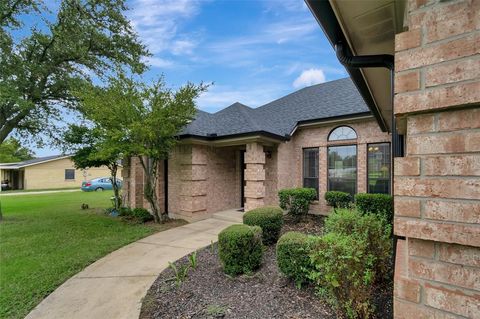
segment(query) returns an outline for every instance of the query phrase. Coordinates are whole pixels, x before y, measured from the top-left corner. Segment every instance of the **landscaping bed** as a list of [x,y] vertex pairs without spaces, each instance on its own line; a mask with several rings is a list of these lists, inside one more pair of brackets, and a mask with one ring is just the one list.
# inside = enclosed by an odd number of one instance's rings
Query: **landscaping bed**
[[[316,295],[313,287],[296,288],[294,283],[279,272],[277,265],[274,246],[265,247],[261,269],[251,274],[233,277],[226,275],[223,271],[218,256],[217,244],[199,250],[196,257],[198,265],[196,269],[190,269],[185,280],[177,285],[174,271],[170,268],[163,271],[151,287],[143,301],[140,318],[265,318],[337,318],[336,312],[324,301]],[[322,231],[324,216],[306,216],[300,223],[294,223],[293,218],[286,216],[282,232],[293,231],[298,231],[310,234],[319,235]],[[391,318],[392,308],[391,288],[377,287],[375,301],[377,308],[376,318]],[[178,269],[191,263],[187,255],[175,263]]]

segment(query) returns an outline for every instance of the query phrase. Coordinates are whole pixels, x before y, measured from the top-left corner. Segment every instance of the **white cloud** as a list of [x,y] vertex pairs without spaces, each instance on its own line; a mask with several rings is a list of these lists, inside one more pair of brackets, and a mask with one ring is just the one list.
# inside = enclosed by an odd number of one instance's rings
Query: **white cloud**
[[168,68],[173,66],[174,64],[174,62],[170,60],[165,59],[153,56],[145,59],[145,63],[148,65],[155,67],[162,68]]
[[181,22],[189,19],[199,13],[200,1],[192,0],[134,0],[131,5],[132,9],[129,14],[133,26],[154,57],[150,58],[151,65],[157,67],[171,66],[174,63],[165,59],[165,55],[191,55],[198,44],[199,35],[188,32],[181,33]]
[[294,88],[298,88],[312,85],[322,83],[326,81],[325,72],[321,69],[316,69],[312,68],[312,69],[305,70],[294,80],[293,85]]
[[268,86],[258,86],[234,87],[228,86],[217,85],[210,87],[208,91],[203,93],[197,100],[197,104],[201,110],[214,113],[236,102],[238,102],[254,108],[275,100],[285,94],[284,87],[276,85]]

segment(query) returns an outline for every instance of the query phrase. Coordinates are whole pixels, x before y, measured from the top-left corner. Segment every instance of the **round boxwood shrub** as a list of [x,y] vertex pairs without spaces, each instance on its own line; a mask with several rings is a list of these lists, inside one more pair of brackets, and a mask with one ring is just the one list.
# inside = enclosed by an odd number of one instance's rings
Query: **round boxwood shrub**
[[244,273],[249,273],[260,267],[263,253],[262,238],[262,229],[258,226],[250,226],[241,224],[237,224],[228,227],[222,231],[219,235],[218,247],[219,251],[219,256],[226,274],[232,275],[236,275]]
[[317,193],[315,189],[311,188],[292,188],[290,189],[282,189],[278,192],[279,200],[279,204],[282,209],[287,210],[290,215],[294,216],[297,221],[299,220],[308,213],[310,205],[317,197]]
[[376,194],[360,193],[355,195],[355,203],[358,210],[363,214],[372,213],[380,216],[384,216],[389,223],[393,223],[393,198],[391,195],[383,194]]
[[267,207],[262,207],[249,211],[243,215],[243,223],[247,225],[253,226],[257,226],[261,227],[262,231],[262,240],[265,245],[271,245],[277,242],[281,229],[283,225],[283,212],[280,207],[270,206],[265,206]]
[[132,211],[132,215],[134,219],[138,220],[138,221],[143,223],[154,220],[154,218],[153,216],[147,209],[143,208],[134,208]]
[[349,193],[338,191],[327,191],[325,194],[325,199],[328,205],[334,208],[334,209],[341,208],[348,208],[352,201],[352,197]]
[[310,260],[310,251],[313,239],[304,233],[296,232],[288,232],[281,236],[277,243],[276,250],[277,263],[281,272],[289,278],[293,279],[297,287],[299,288],[304,284],[310,281],[308,277],[313,267]]

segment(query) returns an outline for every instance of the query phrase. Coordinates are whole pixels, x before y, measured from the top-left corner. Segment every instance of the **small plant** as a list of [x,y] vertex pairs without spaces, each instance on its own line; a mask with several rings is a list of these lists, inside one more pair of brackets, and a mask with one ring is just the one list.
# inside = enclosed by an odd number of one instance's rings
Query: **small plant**
[[366,243],[368,251],[375,256],[375,272],[378,280],[386,278],[391,270],[392,242],[391,237],[392,227],[389,223],[385,221],[384,217],[371,214],[363,215],[354,210],[341,209],[329,215],[325,221],[325,231],[328,233],[335,233],[343,235],[351,235]]
[[81,208],[83,210],[89,209],[89,205],[85,203],[82,203]]
[[352,197],[349,193],[338,191],[329,191],[325,193],[325,197],[324,197],[328,205],[334,208],[335,211],[338,208],[348,208],[352,202]]
[[393,198],[391,195],[383,194],[376,194],[360,193],[355,195],[355,200],[356,208],[363,214],[372,213],[380,216],[384,216],[387,221],[391,224],[393,223]]
[[190,262],[190,266],[194,269],[196,269],[198,264],[197,259],[197,251],[194,251],[193,253],[188,256],[189,262]]
[[212,239],[210,246],[210,251],[212,255],[215,254],[215,246],[213,241]]
[[316,269],[310,272],[310,278],[316,283],[319,295],[323,297],[339,311],[339,317],[342,317],[341,313],[350,319],[359,318],[369,318],[373,312],[372,297],[373,289],[375,256],[369,252],[367,243],[363,240],[351,235],[346,235],[332,232],[325,235],[318,240],[312,249],[311,256],[311,260]]
[[142,223],[148,222],[149,221],[153,221],[154,219],[153,215],[146,209],[144,208],[134,208],[132,211],[132,217]]
[[208,317],[209,316],[216,318],[222,318],[226,315],[227,309],[227,307],[220,305],[208,305],[206,309],[206,313]]
[[316,199],[317,195],[316,190],[312,188],[293,188],[291,189],[283,189],[279,191],[280,207],[285,210],[287,210],[290,215],[294,216],[296,220],[300,219],[308,213],[309,207],[312,201]]
[[188,274],[189,268],[191,266],[187,265],[183,265],[179,267],[177,267],[174,263],[170,262],[169,263],[169,268],[171,268],[173,270],[174,274],[174,278],[171,278],[176,281],[176,286],[179,287],[185,280]]
[[150,221],[152,221],[154,218],[147,209],[143,208],[137,208],[131,209],[127,207],[121,207],[118,213],[118,215],[122,217],[126,220],[136,223],[144,223]]
[[313,239],[303,233],[297,232],[287,232],[279,238],[276,248],[276,255],[278,267],[281,272],[289,278],[293,279],[298,289],[301,288],[302,285],[310,281],[308,277],[312,267],[309,255]]
[[263,253],[262,238],[262,231],[260,227],[256,226],[251,226],[240,224],[227,227],[219,235],[218,247],[219,251],[219,256],[226,274],[234,276],[239,274],[248,273],[253,271],[260,267]]
[[265,245],[271,245],[277,242],[281,229],[283,225],[283,213],[281,207],[274,207],[267,206],[265,207],[261,207],[250,211],[244,214],[243,219],[243,223],[247,225],[253,226],[257,226],[261,227],[262,231],[262,240]]

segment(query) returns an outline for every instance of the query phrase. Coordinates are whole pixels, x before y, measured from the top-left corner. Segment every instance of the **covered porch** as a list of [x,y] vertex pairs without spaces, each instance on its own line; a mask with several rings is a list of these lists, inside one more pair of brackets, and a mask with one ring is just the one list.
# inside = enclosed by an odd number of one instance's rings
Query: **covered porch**
[[3,167],[1,168],[0,169],[0,176],[1,186],[2,190],[20,190],[24,189],[24,171],[23,169]]
[[202,219],[209,217],[216,213],[224,211],[238,211],[239,215],[245,210],[249,210],[262,206],[277,203],[277,177],[276,164],[277,145],[271,141],[259,138],[250,138],[249,140],[221,141],[221,143],[192,143],[192,141],[185,141],[175,149],[168,161],[168,175],[167,190],[168,210],[171,216],[186,219],[190,221]]

